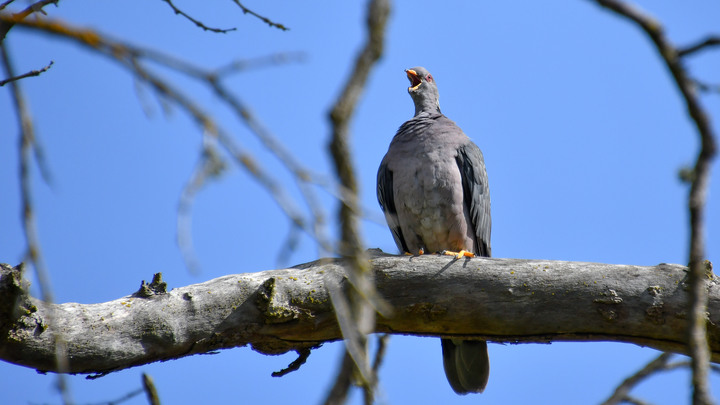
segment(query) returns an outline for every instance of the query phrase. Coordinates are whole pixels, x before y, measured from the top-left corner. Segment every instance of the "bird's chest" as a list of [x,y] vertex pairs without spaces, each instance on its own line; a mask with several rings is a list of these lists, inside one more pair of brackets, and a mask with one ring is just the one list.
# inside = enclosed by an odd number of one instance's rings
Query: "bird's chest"
[[412,147],[397,151],[401,158],[396,160],[403,163],[392,165],[394,194],[396,198],[396,205],[402,205],[397,211],[403,211],[415,217],[428,228],[444,227],[450,217],[463,214],[456,209],[462,206],[462,184],[460,172],[456,162],[456,151],[437,147],[430,142],[416,144]]

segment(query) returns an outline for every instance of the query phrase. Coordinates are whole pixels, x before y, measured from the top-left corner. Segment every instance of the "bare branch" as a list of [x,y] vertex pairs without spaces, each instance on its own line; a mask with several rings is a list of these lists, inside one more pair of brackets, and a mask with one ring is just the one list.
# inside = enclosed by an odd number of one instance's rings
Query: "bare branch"
[[347,351],[344,351],[342,355],[342,360],[340,363],[339,369],[336,373],[336,378],[334,384],[328,392],[327,396],[323,404],[326,405],[335,405],[344,404],[347,400],[347,398],[352,381],[352,377],[353,371],[356,367],[352,358]]
[[390,12],[390,0],[369,0],[367,11],[367,40],[355,61],[354,67],[342,92],[332,109],[329,116],[332,126],[332,135],[329,147],[340,183],[348,193],[347,199],[341,200],[338,215],[341,236],[339,251],[351,264],[348,278],[353,288],[347,292],[343,293],[329,287],[330,297],[337,311],[338,320],[345,342],[347,356],[343,357],[341,370],[335,387],[349,387],[349,381],[341,382],[340,378],[350,378],[351,374],[346,373],[348,357],[352,358],[364,392],[365,404],[372,404],[377,383],[376,375],[370,364],[367,348],[367,336],[375,322],[375,315],[373,307],[380,308],[382,304],[373,286],[370,264],[365,254],[357,217],[359,210],[357,184],[349,146],[350,139],[349,126],[357,103],[363,91],[371,70],[383,53],[386,23]]
[[710,36],[705,39],[694,44],[683,48],[678,49],[677,53],[679,57],[683,57],[688,56],[701,50],[705,49],[709,47],[720,46],[720,37],[716,36]]
[[378,346],[373,363],[373,369],[375,373],[377,373],[384,360],[385,352],[386,354],[387,343],[390,338],[390,334],[382,334],[377,336],[377,342]]
[[47,15],[43,9],[46,5],[53,4],[57,6],[58,0],[40,0],[32,4],[20,14],[24,14],[23,18],[30,14],[34,12],[39,12],[44,15]]
[[[349,125],[357,103],[363,90],[371,69],[382,54],[383,48],[385,26],[390,12],[390,6],[388,0],[371,0],[368,4],[367,26],[368,40],[356,59],[354,67],[340,96],[334,105],[329,115],[333,131],[329,147],[335,165],[335,169],[345,193],[345,198],[341,199],[339,218],[341,225],[341,245],[339,251],[346,257],[354,257],[356,261],[355,267],[361,273],[367,269],[367,265],[364,261],[362,249],[362,244],[358,229],[356,216],[360,211],[357,199],[357,185],[349,147]],[[366,289],[358,279],[356,287],[364,298],[372,300],[372,289]],[[353,284],[357,281],[350,279]]]
[[[54,301],[48,275],[41,252],[42,251],[36,229],[32,199],[32,190],[30,170],[31,166],[32,146],[35,141],[34,127],[24,95],[18,83],[12,81],[10,86],[16,111],[20,133],[19,151],[20,161],[20,189],[23,224],[23,229],[27,243],[27,249],[26,256],[35,268],[40,284],[43,300],[50,302]],[[5,43],[0,48],[4,70],[8,76],[15,77],[14,72]]]
[[7,6],[14,2],[14,0],[7,0],[0,4],[0,11],[4,10]]
[[667,353],[667,352],[660,355],[634,374],[627,378],[619,385],[611,396],[601,404],[604,405],[615,405],[619,404],[628,398],[629,391],[649,376],[662,369],[667,365],[673,353]]
[[191,224],[192,220],[191,213],[195,195],[202,187],[207,179],[219,176],[225,168],[225,164],[219,156],[215,146],[216,141],[216,137],[206,134],[203,135],[203,147],[199,161],[194,171],[182,191],[178,204],[177,224],[176,237],[177,243],[186,265],[191,273],[198,274],[200,271],[200,265],[195,255],[192,240]]
[[277,53],[262,57],[257,58],[234,61],[226,65],[215,70],[212,76],[219,77],[224,77],[231,74],[249,70],[279,65],[294,62],[301,62],[305,61],[306,57],[305,53],[299,52],[286,52],[284,53]]
[[697,87],[697,89],[703,92],[712,93],[720,93],[720,85],[716,84],[708,84],[696,79],[692,79],[693,84]]
[[144,388],[139,388],[134,390],[127,393],[120,397],[115,399],[91,403],[83,404],[86,405],[114,405],[122,403],[131,399],[145,392]]
[[[7,34],[17,21],[20,21],[29,15],[35,12],[45,13],[43,9],[46,5],[53,4],[57,6],[58,0],[41,0],[32,4],[22,11],[14,14],[8,19],[4,19],[0,20],[0,44],[3,42]],[[3,6],[0,10],[1,10],[13,1],[8,1],[3,4]]]
[[200,28],[206,31],[209,31],[217,33],[226,33],[231,31],[235,31],[237,28],[224,29],[208,27],[198,20],[195,19],[175,6],[171,0],[161,0],[168,4],[173,10],[175,14],[180,15],[184,17],[193,23]]
[[[302,365],[306,362],[309,357],[311,353],[311,348],[305,348],[298,351],[298,358],[291,363],[288,367],[277,372],[273,372],[270,376],[277,377],[281,377],[291,372],[299,370]],[[313,348],[320,347],[318,346]]]
[[[32,264],[37,276],[42,296],[44,301],[50,303],[54,302],[54,298],[47,269],[44,262],[37,232],[32,201],[32,177],[30,173],[32,151],[36,150],[33,146],[36,142],[33,123],[19,82],[11,81],[10,86],[20,129],[19,155],[20,167],[20,189],[23,229],[27,246],[26,257]],[[68,370],[67,345],[60,333],[52,332],[52,340],[55,365],[60,371]],[[0,42],[0,55],[5,72],[8,77],[15,77],[15,75],[6,44]],[[71,393],[65,377],[61,375],[57,380],[57,386],[65,404],[72,403]],[[54,313],[50,310],[47,315],[48,319],[53,321]]]
[[[217,127],[211,117],[178,89],[150,72],[140,61],[147,60],[184,74],[210,87],[217,97],[227,104],[247,127],[280,161],[293,175],[304,200],[311,212],[310,218],[306,219],[288,200],[283,189],[274,185],[271,193],[289,218],[294,228],[301,229],[317,242],[321,249],[320,255],[335,252],[335,248],[330,243],[326,228],[326,215],[311,185],[315,185],[327,190],[335,197],[348,202],[353,193],[343,186],[308,170],[277,140],[243,102],[223,85],[221,79],[234,72],[253,67],[264,66],[301,59],[299,55],[289,54],[277,54],[262,58],[234,62],[215,70],[208,70],[167,54],[110,39],[93,30],[73,27],[61,22],[48,20],[26,21],[17,21],[11,16],[0,15],[0,23],[6,21],[19,24],[27,28],[45,32],[72,40],[119,63],[133,74],[139,83],[145,83],[163,99],[175,103],[185,110],[206,130],[205,123],[209,123],[211,127]],[[255,167],[259,167],[250,155],[241,150],[233,138],[220,129],[216,129],[218,142],[243,167],[254,177],[259,178],[251,170]],[[367,211],[356,207],[355,215],[370,216]],[[261,183],[275,184],[268,175]],[[355,203],[347,205],[354,207]]]
[[[661,372],[670,371],[683,368],[692,368],[692,361],[677,361],[672,363],[668,362],[673,354],[665,352],[659,356],[637,372],[623,381],[616,389],[611,397],[606,400],[603,405],[623,403],[645,403],[638,399],[630,396],[628,392],[638,385],[644,380],[650,377],[654,374]],[[720,372],[720,366],[711,363],[711,370],[714,372]]]
[[244,14],[249,14],[258,18],[262,21],[267,24],[271,27],[277,28],[283,31],[287,31],[290,29],[281,24],[276,23],[265,17],[258,14],[247,8],[238,0],[232,0],[241,9]]
[[[712,398],[708,384],[709,354],[707,339],[707,292],[706,287],[708,274],[711,274],[711,264],[705,260],[705,228],[704,213],[711,163],[716,153],[717,148],[715,135],[709,119],[696,94],[694,83],[688,76],[681,62],[680,53],[667,39],[661,26],[657,21],[638,9],[620,1],[612,0],[596,0],[597,3],[636,23],[649,36],[671,73],[688,109],[688,113],[694,122],[700,138],[701,145],[694,168],[688,200],[690,223],[690,246],[689,250],[690,286],[691,293],[689,301],[688,344],[692,359],[693,404],[712,404]],[[685,55],[714,44],[715,40],[711,40],[685,49]]]
[[[374,279],[380,295],[394,308],[395,317],[379,317],[373,332],[486,340],[498,342],[608,341],[625,342],[680,353],[687,353],[686,337],[687,266],[662,264],[652,267],[557,261],[481,258],[457,260],[446,256],[427,255],[416,257],[384,255],[371,253]],[[351,262],[340,259],[327,259],[287,269],[228,275],[207,282],[148,294],[135,294],[102,304],[49,304],[26,295],[21,268],[0,267],[0,325],[5,325],[0,336],[0,359],[45,371],[57,371],[52,331],[62,330],[68,344],[69,372],[104,374],[133,366],[250,344],[258,352],[275,354],[307,348],[342,337],[325,281],[327,273],[343,280],[342,289],[351,289],[347,279]],[[720,363],[720,279],[714,276],[709,287],[709,329],[712,360]],[[48,311],[54,311],[52,322],[47,317]]]
[[634,405],[651,405],[651,404],[647,402],[637,398],[629,396],[626,396],[622,402],[627,404]]
[[213,74],[189,63],[157,51],[141,48],[107,38],[92,30],[75,28],[60,22],[47,20],[27,21],[17,20],[12,16],[0,15],[0,22],[12,22],[26,27],[51,33],[77,42],[114,60],[130,71],[139,80],[147,84],[158,94],[178,105],[194,119],[203,130],[213,133],[222,147],[233,157],[234,161],[267,189],[294,226],[298,227],[317,240],[326,252],[333,251],[324,233],[324,215],[309,186],[305,184],[301,184],[300,189],[313,214],[312,219],[308,221],[288,196],[284,186],[277,182],[251,155],[238,145],[237,141],[224,130],[189,97],[179,89],[154,74],[141,63],[144,58],[202,81],[210,86],[218,97],[227,103],[235,110],[236,114],[251,130],[280,160],[292,172],[299,183],[320,183],[312,174],[293,159],[291,154],[284,151],[275,139],[242,103],[222,86]]
[[271,134],[244,103],[225,88],[215,76],[209,74],[205,76],[208,84],[219,98],[228,104],[234,111],[236,115],[251,130],[267,149],[271,151],[292,174],[306,202],[312,213],[312,222],[309,233],[314,237],[325,252],[333,252],[325,227],[325,213],[309,183],[318,184],[317,176],[313,174],[300,163],[282,144],[276,137]]
[[54,63],[52,60],[48,65],[41,69],[37,70],[32,70],[24,74],[8,78],[9,79],[0,80],[0,87],[1,87],[8,83],[25,78],[30,77],[38,76],[48,70]]
[[714,154],[716,149],[712,127],[709,120],[696,95],[678,56],[678,52],[666,38],[661,25],[652,18],[646,15],[636,8],[620,1],[612,0],[594,0],[599,4],[638,24],[652,40],[662,58],[672,74],[675,81],[682,94],[690,115],[694,122],[701,137],[703,148],[708,150],[704,153]]
[[143,372],[142,377],[143,387],[147,397],[150,405],[160,405],[159,396],[153,380],[148,374],[144,373]]

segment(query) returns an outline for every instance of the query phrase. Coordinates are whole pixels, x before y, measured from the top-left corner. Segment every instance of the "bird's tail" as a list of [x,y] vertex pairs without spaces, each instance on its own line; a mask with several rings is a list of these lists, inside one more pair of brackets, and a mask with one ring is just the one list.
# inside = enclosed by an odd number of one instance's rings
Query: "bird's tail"
[[446,377],[454,391],[459,394],[480,393],[485,389],[489,376],[489,359],[486,342],[477,340],[441,339],[443,360]]

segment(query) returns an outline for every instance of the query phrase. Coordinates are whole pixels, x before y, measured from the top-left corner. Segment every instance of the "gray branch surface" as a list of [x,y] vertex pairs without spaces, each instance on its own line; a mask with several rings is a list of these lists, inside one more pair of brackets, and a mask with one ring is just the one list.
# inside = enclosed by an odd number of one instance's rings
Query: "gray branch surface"
[[[100,304],[49,304],[29,296],[22,276],[22,266],[1,265],[0,274],[0,359],[44,371],[57,371],[54,334],[59,333],[67,343],[69,373],[106,373],[148,363],[250,344],[255,351],[270,354],[298,351],[342,338],[325,283],[340,283],[346,288],[346,262],[341,259],[324,259],[286,269],[231,275],[168,291],[159,276],[132,295]],[[393,316],[378,318],[375,332],[423,336],[457,336],[501,342],[616,341],[652,347],[659,350],[686,353],[687,266],[661,264],[651,267],[575,262],[489,258],[456,259],[448,256],[394,256],[371,250],[370,257],[379,294],[393,307]],[[706,283],[708,291],[708,338],[713,362],[720,362],[720,280],[709,272]]]

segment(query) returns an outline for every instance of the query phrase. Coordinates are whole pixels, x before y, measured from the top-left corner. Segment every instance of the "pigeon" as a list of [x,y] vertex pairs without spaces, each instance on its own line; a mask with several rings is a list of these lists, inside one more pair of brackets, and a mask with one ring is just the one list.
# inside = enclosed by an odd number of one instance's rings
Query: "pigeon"
[[[424,67],[415,67],[404,70],[411,84],[408,90],[415,107],[414,117],[402,124],[395,135],[380,165],[377,176],[377,197],[397,247],[402,253],[411,254],[438,253],[453,255],[457,258],[491,255],[490,233],[491,225],[489,185],[482,152],[455,123],[442,114],[439,104],[439,94],[435,79]],[[452,389],[458,394],[479,393],[485,389],[489,376],[489,360],[486,342],[479,340],[441,339],[444,370]]]

